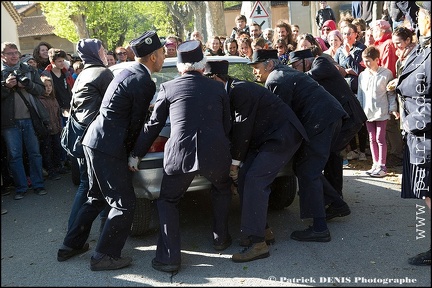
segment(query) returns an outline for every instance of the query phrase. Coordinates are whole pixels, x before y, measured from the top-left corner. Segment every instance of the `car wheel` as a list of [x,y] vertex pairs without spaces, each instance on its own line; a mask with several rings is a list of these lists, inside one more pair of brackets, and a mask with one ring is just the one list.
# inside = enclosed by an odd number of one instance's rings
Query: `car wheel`
[[280,210],[291,205],[294,201],[297,190],[297,180],[296,176],[292,175],[290,176],[285,176],[279,177],[275,179],[271,186],[271,192],[269,198],[269,210]]
[[142,235],[149,230],[150,226],[151,216],[151,200],[144,198],[136,198],[136,205],[135,210],[134,217],[131,229],[131,236],[140,236]]
[[76,158],[72,157],[70,157],[71,169],[71,173],[72,181],[74,185],[79,185],[80,183],[80,175],[79,166]]

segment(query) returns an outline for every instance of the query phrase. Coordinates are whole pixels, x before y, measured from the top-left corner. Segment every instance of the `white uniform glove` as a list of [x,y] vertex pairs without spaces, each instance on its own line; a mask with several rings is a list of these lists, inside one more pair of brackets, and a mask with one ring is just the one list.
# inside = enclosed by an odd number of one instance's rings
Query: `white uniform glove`
[[141,162],[141,157],[134,156],[130,156],[128,160],[128,164],[129,170],[134,171],[132,172],[139,171],[138,167],[140,162]]

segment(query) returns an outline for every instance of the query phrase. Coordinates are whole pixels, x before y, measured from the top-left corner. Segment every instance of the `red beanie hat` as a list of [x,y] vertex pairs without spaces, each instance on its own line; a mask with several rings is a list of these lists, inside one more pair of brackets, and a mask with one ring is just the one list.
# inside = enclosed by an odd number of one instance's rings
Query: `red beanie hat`
[[337,28],[336,23],[332,20],[328,20],[324,22],[322,26],[322,28],[324,27],[328,27],[332,30],[336,30]]

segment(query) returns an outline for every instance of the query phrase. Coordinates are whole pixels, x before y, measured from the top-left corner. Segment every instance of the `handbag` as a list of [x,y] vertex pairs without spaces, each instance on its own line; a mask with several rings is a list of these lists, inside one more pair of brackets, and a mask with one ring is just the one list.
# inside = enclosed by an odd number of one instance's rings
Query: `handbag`
[[85,131],[88,126],[80,124],[74,117],[75,114],[71,108],[71,112],[66,123],[65,127],[63,127],[61,134],[61,144],[68,154],[76,158],[83,158],[85,157],[82,144],[81,142]]
[[30,104],[21,92],[21,91],[17,90],[17,92],[20,96],[29,110],[34,130],[36,135],[39,140],[43,140],[50,135],[50,131],[51,131],[49,114],[47,110],[38,97],[33,97],[33,100],[34,106]]

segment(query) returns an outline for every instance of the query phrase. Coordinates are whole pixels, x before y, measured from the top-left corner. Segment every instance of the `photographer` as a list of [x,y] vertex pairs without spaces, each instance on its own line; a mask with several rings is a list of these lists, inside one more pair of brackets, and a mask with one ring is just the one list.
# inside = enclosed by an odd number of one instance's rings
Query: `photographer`
[[39,195],[45,195],[46,193],[44,186],[42,171],[42,159],[39,148],[39,143],[35,133],[29,111],[18,91],[32,104],[33,98],[43,94],[45,89],[38,72],[28,64],[20,62],[20,53],[16,44],[11,42],[3,42],[1,53],[2,64],[1,69],[2,74],[1,101],[1,133],[4,138],[7,147],[9,166],[15,185],[16,193],[14,199],[19,200],[23,198],[28,188],[27,179],[24,167],[23,158],[23,151],[26,150],[29,158],[30,178],[34,192]]

